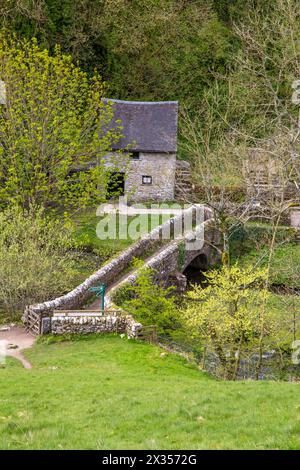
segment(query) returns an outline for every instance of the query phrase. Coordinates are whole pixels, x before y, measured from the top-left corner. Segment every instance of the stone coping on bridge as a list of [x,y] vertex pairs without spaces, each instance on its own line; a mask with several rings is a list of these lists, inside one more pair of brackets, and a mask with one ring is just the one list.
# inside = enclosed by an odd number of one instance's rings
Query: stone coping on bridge
[[120,312],[120,310],[110,310],[110,309],[103,312],[102,310],[62,310],[54,311],[51,318],[58,317],[64,318],[69,317],[88,317],[86,316],[93,317],[110,317],[118,315]]

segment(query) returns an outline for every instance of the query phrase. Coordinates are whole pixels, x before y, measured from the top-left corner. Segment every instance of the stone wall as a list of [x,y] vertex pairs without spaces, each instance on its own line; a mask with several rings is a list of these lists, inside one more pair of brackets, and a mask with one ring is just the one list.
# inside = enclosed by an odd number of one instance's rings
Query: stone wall
[[[139,152],[139,159],[132,159],[128,168],[125,181],[125,194],[132,200],[141,202],[144,201],[153,201],[164,202],[174,200],[175,170],[176,166],[176,154],[160,153],[151,153]],[[142,180],[143,176],[151,176],[152,180],[152,184],[143,184]]]
[[99,313],[89,312],[63,312],[63,311],[54,313],[52,317],[46,318],[43,319],[49,321],[47,331],[42,328],[42,333],[52,333],[53,335],[72,334],[111,333],[127,334],[131,338],[135,338],[143,326],[135,321],[130,315],[124,315],[121,310],[117,313],[113,311],[110,315],[108,311],[104,316],[100,311]]
[[120,317],[107,315],[103,316],[94,314],[89,315],[87,311],[86,315],[82,314],[78,315],[75,314],[67,315],[63,313],[59,315],[54,315],[51,319],[51,333],[55,335],[59,334],[74,333],[86,334],[93,333],[107,333],[111,332],[122,333],[126,332],[126,320],[124,317]]
[[[125,194],[129,200],[137,202],[150,201],[165,202],[174,200],[175,194],[174,190],[175,186],[176,154],[172,153],[138,152],[139,158],[136,159],[126,156],[126,153],[122,154],[110,152],[105,158],[106,166],[114,171],[124,173],[125,183]],[[149,176],[153,179],[151,184],[143,184],[143,176]]]
[[193,191],[194,189],[191,178],[191,171],[189,162],[180,160],[176,160],[175,183],[175,198],[177,201],[181,201],[185,202],[190,201],[194,199]]

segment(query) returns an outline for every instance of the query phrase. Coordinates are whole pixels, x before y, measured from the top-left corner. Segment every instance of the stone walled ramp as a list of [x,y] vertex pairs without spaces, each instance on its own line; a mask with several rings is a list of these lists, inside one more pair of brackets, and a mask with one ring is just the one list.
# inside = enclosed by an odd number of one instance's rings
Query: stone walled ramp
[[[113,282],[109,285],[107,287],[105,291],[105,302],[106,308],[110,308],[114,304],[111,300],[111,296],[120,286],[129,282],[133,283],[135,279],[138,274],[138,270],[133,270],[133,269],[129,272],[127,272],[119,277]],[[167,247],[165,245],[159,249],[151,256],[145,259],[144,260],[144,266],[152,266],[156,264],[154,260],[161,256],[159,254],[164,253]],[[100,302],[100,298],[91,302],[87,307],[86,305],[85,310],[98,309]]]

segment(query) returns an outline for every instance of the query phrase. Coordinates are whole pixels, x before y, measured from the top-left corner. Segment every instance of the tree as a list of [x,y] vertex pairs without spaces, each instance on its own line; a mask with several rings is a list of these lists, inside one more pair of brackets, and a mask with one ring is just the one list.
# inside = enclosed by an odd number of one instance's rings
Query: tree
[[[181,312],[186,325],[192,336],[211,347],[219,360],[220,374],[223,378],[233,380],[237,378],[241,361],[255,348],[261,358],[265,340],[272,330],[272,319],[266,308],[266,301],[268,297],[268,291],[263,287],[267,274],[265,270],[254,270],[252,266],[242,268],[235,265],[229,267],[224,266],[218,271],[212,271],[205,274],[208,284],[204,290],[201,285],[194,285],[191,291],[187,293],[188,304],[186,309]],[[261,366],[259,358],[256,365]]]
[[187,101],[191,105],[198,102],[204,88],[211,84],[212,70],[223,72],[230,57],[230,52],[234,46],[230,30],[218,18],[211,0],[141,0],[137,1],[113,0],[10,0],[9,4],[4,0],[0,1],[0,24],[16,32],[19,36],[29,38],[36,35],[38,42],[52,51],[56,43],[60,44],[63,51],[69,54],[87,70],[97,69],[106,80],[110,82],[111,90],[116,97],[146,100],[179,99]]
[[201,188],[203,199],[213,208],[218,226],[223,235],[223,259],[227,262],[230,258],[230,236],[240,224],[244,224],[254,216],[271,222],[273,229],[270,241],[270,261],[275,247],[277,228],[289,206],[299,200],[300,169],[299,164],[299,125],[298,110],[292,102],[293,84],[299,77],[300,70],[299,27],[300,10],[298,1],[293,0],[276,0],[272,2],[249,2],[249,8],[239,23],[235,24],[233,29],[240,46],[239,53],[234,56],[231,70],[223,75],[219,74],[215,76],[215,84],[206,93],[195,117],[185,113],[183,129],[184,136],[183,151],[191,160],[195,185]]
[[[183,139],[181,143],[182,151],[189,159],[191,166],[191,173],[194,189],[192,195],[193,201],[203,202],[212,208],[214,224],[222,239],[221,257],[222,263],[226,265],[230,265],[230,240],[235,231],[250,218],[255,197],[248,197],[245,180],[242,173],[244,161],[241,152],[232,145],[232,138],[224,122],[224,118],[230,110],[231,101],[230,96],[224,100],[225,92],[216,80],[215,86],[210,90],[206,92],[196,114],[192,116],[186,109],[182,109],[182,127]],[[187,192],[185,202],[192,202],[191,196]]]
[[152,268],[143,265],[143,261],[136,259],[133,263],[133,267],[138,270],[134,284],[121,287],[115,293],[113,297],[114,302],[120,305],[138,321],[145,325],[157,325],[159,333],[167,333],[175,329],[178,322],[178,317],[176,318],[175,313],[176,309],[174,295],[174,287],[165,287],[154,282],[155,272]]
[[[300,128],[299,111],[293,102],[292,95],[297,92],[294,84],[300,73],[300,48],[297,38],[300,33],[300,13],[299,2],[292,0],[276,0],[268,6],[268,14],[264,14],[264,6],[251,10],[243,23],[235,25],[235,32],[242,46],[242,52],[235,58],[235,68],[230,81],[232,100],[231,113],[228,113],[224,122],[233,137],[232,144],[240,154],[246,165],[246,175],[250,181],[250,189],[263,206],[267,206],[267,216],[272,226],[272,234],[269,245],[268,262],[269,270],[276,247],[278,227],[290,206],[299,203],[300,168],[299,163],[300,148],[299,144]],[[234,122],[233,115],[240,109],[239,126]],[[271,180],[264,191],[263,179]]]
[[2,34],[0,44],[0,77],[6,84],[6,104],[0,107],[0,205],[4,206],[13,201],[26,208],[32,204],[45,206],[63,204],[67,206],[83,206],[93,202],[103,201],[106,192],[107,176],[103,157],[110,150],[112,142],[118,140],[120,129],[108,127],[113,115],[112,107],[103,101],[104,84],[96,73],[91,77],[74,65],[70,57],[62,54],[60,48],[56,47],[53,55],[38,46],[36,40],[17,40],[13,37]]
[[0,312],[15,318],[24,309],[26,305],[42,301],[62,294],[70,289],[76,271],[76,262],[77,258],[72,250],[72,234],[67,226],[63,225],[61,221],[55,221],[46,217],[42,209],[32,208],[27,211],[15,206],[0,212]]

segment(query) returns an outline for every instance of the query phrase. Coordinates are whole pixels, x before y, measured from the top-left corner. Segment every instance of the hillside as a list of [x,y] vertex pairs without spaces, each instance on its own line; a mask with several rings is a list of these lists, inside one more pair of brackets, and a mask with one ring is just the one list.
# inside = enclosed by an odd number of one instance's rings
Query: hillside
[[49,344],[39,343],[25,354],[34,366],[30,371],[22,369],[17,363],[10,360],[6,369],[1,371],[2,383],[0,394],[0,449],[244,449],[297,449],[300,444],[299,411],[299,383],[255,382],[221,382],[214,380],[180,357],[168,354],[158,347],[126,340],[116,336],[102,336]]

